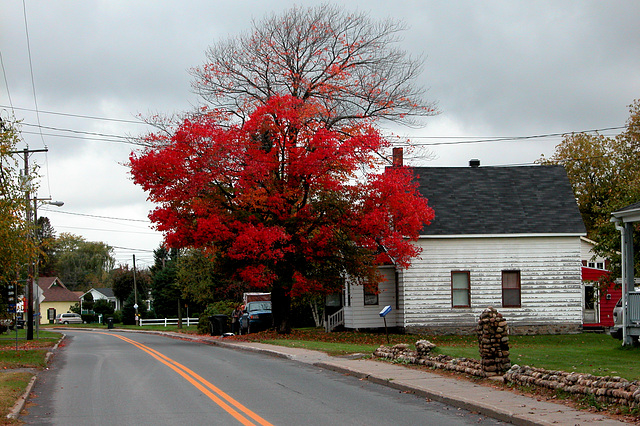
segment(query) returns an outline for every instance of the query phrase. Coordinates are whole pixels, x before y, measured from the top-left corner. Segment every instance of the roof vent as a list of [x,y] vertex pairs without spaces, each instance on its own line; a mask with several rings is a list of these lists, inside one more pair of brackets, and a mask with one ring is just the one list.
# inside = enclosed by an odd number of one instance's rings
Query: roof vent
[[478,168],[480,165],[480,160],[478,159],[471,159],[469,162],[469,166],[473,168]]

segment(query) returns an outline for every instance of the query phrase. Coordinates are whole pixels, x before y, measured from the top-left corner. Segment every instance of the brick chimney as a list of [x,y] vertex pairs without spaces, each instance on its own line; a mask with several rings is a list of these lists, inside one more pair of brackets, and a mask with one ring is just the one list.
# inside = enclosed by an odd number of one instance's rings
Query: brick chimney
[[393,148],[392,153],[392,163],[393,167],[402,167],[403,165],[403,148],[399,147],[397,148]]

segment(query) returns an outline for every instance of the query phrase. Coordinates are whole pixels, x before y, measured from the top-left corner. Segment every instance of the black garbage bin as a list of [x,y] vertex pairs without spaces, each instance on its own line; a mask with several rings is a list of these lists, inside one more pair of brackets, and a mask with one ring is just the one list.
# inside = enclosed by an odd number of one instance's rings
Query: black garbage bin
[[113,329],[114,327],[114,322],[112,317],[108,317],[107,320],[107,328],[109,329]]
[[227,315],[214,315],[209,317],[211,335],[214,336],[218,335],[218,336],[222,335],[227,332],[227,323],[228,319]]

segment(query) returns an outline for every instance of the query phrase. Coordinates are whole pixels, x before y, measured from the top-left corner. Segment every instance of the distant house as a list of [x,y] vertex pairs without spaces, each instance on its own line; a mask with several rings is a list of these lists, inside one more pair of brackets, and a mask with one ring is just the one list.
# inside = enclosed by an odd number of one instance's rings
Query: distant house
[[508,320],[513,334],[579,332],[583,322],[581,271],[581,237],[587,234],[566,173],[562,166],[482,167],[475,161],[468,167],[422,167],[413,169],[421,192],[435,212],[435,220],[424,228],[417,244],[423,251],[407,270],[398,269],[391,265],[380,268],[387,280],[379,285],[377,294],[347,280],[343,296],[343,310],[335,315],[343,316],[343,327],[351,329],[377,328],[384,324],[378,313],[388,304],[393,309],[386,317],[387,325],[410,332],[442,333],[469,333],[474,331],[479,316],[489,305],[497,308]]
[[85,295],[90,294],[92,295],[94,301],[102,299],[108,300],[111,303],[115,310],[121,310],[120,302],[115,296],[112,288],[92,288],[82,295],[83,300]]
[[[607,329],[614,325],[613,312],[615,305],[620,298],[622,292],[620,286],[616,286],[611,277],[609,271],[609,260],[600,256],[595,254],[593,250],[596,244],[595,242],[585,237],[581,237],[582,286],[583,288],[583,329]],[[603,285],[602,281],[611,281],[608,285]]]
[[57,314],[70,312],[71,307],[80,302],[79,295],[71,291],[62,283],[58,277],[40,277],[38,280],[38,288],[36,288],[36,300],[39,302],[40,324],[45,324],[49,323],[48,315],[50,308],[54,318]]

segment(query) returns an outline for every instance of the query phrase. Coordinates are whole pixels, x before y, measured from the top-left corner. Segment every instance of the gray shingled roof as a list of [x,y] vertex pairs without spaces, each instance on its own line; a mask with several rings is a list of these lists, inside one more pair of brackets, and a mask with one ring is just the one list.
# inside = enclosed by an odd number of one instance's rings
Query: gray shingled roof
[[429,200],[428,204],[435,210],[435,218],[431,224],[423,229],[422,235],[508,234],[587,234],[565,170],[562,166],[523,166],[518,167],[417,167],[413,169],[420,186],[420,192]]
[[114,293],[112,288],[95,288],[93,289],[101,293],[105,296],[109,298],[114,297]]
[[615,212],[614,213],[640,209],[640,202],[637,202],[620,209]]

